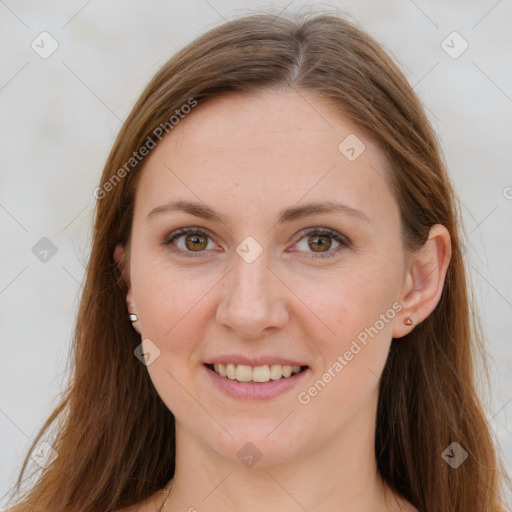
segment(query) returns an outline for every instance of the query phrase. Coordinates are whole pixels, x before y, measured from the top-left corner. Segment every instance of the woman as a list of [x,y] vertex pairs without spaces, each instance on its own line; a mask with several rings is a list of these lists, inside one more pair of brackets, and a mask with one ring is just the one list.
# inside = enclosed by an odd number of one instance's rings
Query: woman
[[[379,45],[354,25],[327,13],[298,19],[262,14],[240,18],[207,32],[172,58],[150,82],[119,132],[96,193],[98,203],[92,250],[76,328],[73,379],[63,400],[45,424],[33,446],[45,461],[43,474],[12,510],[90,511],[221,510],[429,511],[496,511],[500,509],[499,476],[490,432],[475,390],[472,353],[479,339],[470,318],[470,304],[462,255],[457,204],[434,133],[412,88]],[[39,448],[51,426],[56,429],[55,441]]]

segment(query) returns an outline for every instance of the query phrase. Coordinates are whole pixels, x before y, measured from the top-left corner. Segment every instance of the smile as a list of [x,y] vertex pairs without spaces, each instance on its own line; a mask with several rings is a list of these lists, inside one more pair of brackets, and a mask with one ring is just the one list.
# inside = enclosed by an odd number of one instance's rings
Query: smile
[[258,361],[256,366],[243,364],[211,362],[202,364],[207,377],[217,390],[232,398],[248,401],[257,401],[273,399],[299,386],[304,386],[304,382],[311,374],[311,368],[307,365],[263,364],[263,361]]
[[219,363],[206,365],[220,376],[240,382],[248,382],[265,383],[274,380],[285,379],[290,377],[305,370],[308,366],[293,365],[295,366],[276,364],[256,366],[251,366],[243,364],[238,364],[229,363],[225,364]]

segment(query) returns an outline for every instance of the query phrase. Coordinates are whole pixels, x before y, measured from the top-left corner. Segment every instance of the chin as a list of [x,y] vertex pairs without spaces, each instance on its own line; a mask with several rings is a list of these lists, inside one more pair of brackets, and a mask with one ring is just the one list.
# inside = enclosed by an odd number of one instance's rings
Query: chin
[[[238,463],[249,468],[254,466],[261,467],[268,467],[286,463],[295,458],[305,454],[311,447],[311,442],[307,440],[308,436],[296,431],[290,431],[290,425],[286,428],[286,419],[279,425],[280,420],[271,419],[255,421],[250,419],[242,421],[234,420],[223,426],[234,436],[232,437],[223,429],[216,440],[205,440],[212,450],[222,457]],[[292,412],[289,419],[293,416]]]

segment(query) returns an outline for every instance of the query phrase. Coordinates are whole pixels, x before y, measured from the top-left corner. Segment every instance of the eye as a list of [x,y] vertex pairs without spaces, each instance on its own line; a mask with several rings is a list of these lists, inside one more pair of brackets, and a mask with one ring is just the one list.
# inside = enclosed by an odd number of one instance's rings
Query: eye
[[[324,228],[314,228],[301,232],[302,238],[295,245],[300,250],[312,253],[312,258],[325,258],[334,256],[342,249],[349,246],[350,243],[348,239],[335,231]],[[173,232],[167,237],[163,243],[166,246],[174,246],[171,250],[177,253],[184,253],[188,256],[199,256],[207,250],[215,247],[208,232],[202,228],[194,227],[189,228],[182,228]],[[333,239],[337,245],[332,250],[333,244]],[[209,246],[209,240],[212,243],[214,247]]]
[[[349,242],[347,238],[333,230],[322,228],[313,228],[302,233],[303,236],[296,245],[300,250],[304,250],[306,252],[313,252],[312,257],[315,258],[325,258],[334,256],[345,247],[349,247]],[[331,251],[333,244],[333,239],[338,245]]]
[[201,228],[182,228],[176,231],[175,231],[168,236],[162,244],[166,246],[175,246],[177,249],[172,248],[171,251],[179,253],[190,253],[188,255],[195,256],[191,253],[202,253],[206,249],[210,249],[213,247],[208,247],[208,243],[211,238],[205,230]]

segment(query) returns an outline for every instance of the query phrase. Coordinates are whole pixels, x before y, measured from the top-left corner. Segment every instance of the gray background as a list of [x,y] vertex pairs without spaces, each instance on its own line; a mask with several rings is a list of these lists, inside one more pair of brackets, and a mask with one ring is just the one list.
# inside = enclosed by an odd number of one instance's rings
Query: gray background
[[[149,79],[176,50],[218,22],[270,3],[220,0],[120,2],[99,0],[40,3],[26,0],[0,0],[0,163],[0,216],[2,239],[0,255],[0,309],[2,332],[0,367],[0,499],[9,489],[32,439],[52,409],[67,378],[67,360],[85,262],[88,257],[94,202],[93,192],[119,127]],[[355,18],[391,52],[423,100],[442,142],[452,178],[461,200],[467,233],[466,252],[491,358],[492,391],[487,400],[489,421],[500,443],[505,464],[512,470],[512,273],[509,266],[512,259],[512,175],[511,171],[512,117],[512,1],[355,1],[308,3],[337,7]],[[42,237],[50,239],[58,251],[42,262],[32,250]],[[31,47],[32,41],[40,53],[51,49],[50,40],[38,35],[45,30],[59,43],[56,51],[44,59]],[[307,2],[271,2],[275,9],[297,10]]]

